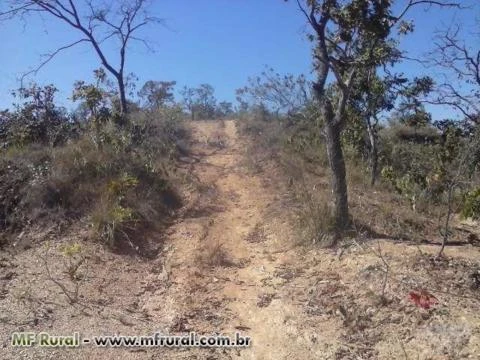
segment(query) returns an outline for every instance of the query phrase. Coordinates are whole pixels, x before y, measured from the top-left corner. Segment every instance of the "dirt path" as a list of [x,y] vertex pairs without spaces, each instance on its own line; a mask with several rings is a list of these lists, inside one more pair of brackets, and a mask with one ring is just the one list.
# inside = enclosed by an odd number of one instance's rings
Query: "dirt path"
[[[268,216],[275,197],[261,178],[250,174],[244,164],[243,153],[244,145],[238,138],[234,120],[222,122],[198,122],[191,124],[194,138],[193,153],[197,160],[193,165],[193,172],[202,184],[199,197],[191,200],[195,205],[178,224],[172,227],[169,239],[166,268],[171,285],[168,292],[168,306],[174,305],[171,316],[171,330],[209,333],[216,332],[230,334],[239,331],[252,338],[253,346],[238,353],[228,352],[217,355],[219,359],[231,357],[245,359],[305,359],[320,358],[320,349],[315,349],[315,335],[305,330],[299,309],[288,296],[285,286],[294,275],[290,266],[294,261],[292,252],[285,252],[290,236],[288,226]],[[155,309],[166,302],[164,295],[158,296],[152,295],[147,302],[145,307]]]

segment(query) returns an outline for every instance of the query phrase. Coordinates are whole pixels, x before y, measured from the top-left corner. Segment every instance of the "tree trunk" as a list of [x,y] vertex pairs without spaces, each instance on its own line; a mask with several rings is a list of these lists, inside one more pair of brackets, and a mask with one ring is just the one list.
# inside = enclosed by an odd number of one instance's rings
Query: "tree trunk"
[[120,111],[123,117],[128,111],[127,106],[127,102],[125,90],[125,86],[123,77],[120,73],[117,79],[118,84],[120,99]]
[[437,258],[441,257],[443,254],[445,247],[448,242],[450,225],[450,221],[452,214],[452,204],[453,192],[455,187],[455,183],[456,182],[452,181],[448,184],[448,209],[446,218],[445,222],[444,231],[441,248],[437,256]]
[[377,175],[378,161],[378,157],[377,136],[375,126],[371,124],[370,120],[367,120],[367,130],[370,143],[370,156],[371,178],[371,185],[374,186],[376,181]]
[[336,230],[340,231],[345,230],[349,224],[348,195],[347,191],[346,172],[341,142],[341,124],[337,123],[332,119],[325,119],[325,133],[328,158],[332,174],[332,188],[334,197],[335,205],[334,213]]

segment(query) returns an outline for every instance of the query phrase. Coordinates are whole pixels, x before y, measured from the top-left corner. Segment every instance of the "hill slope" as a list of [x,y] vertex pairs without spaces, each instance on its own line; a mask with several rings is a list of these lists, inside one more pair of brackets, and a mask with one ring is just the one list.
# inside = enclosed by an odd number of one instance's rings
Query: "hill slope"
[[[470,268],[479,258],[478,249],[448,249],[449,259],[439,263],[431,256],[436,250],[428,246],[412,246],[380,240],[365,242],[353,240],[338,250],[324,250],[308,245],[300,246],[295,230],[291,225],[292,211],[283,204],[288,195],[275,164],[267,164],[263,172],[252,173],[248,168],[245,156],[246,141],[237,134],[235,121],[201,121],[190,123],[192,135],[191,154],[181,159],[183,171],[197,180],[186,196],[186,204],[165,234],[149,235],[161,250],[156,258],[152,259],[114,254],[100,246],[83,240],[81,224],[77,233],[46,243],[49,233],[38,234],[39,241],[28,250],[3,252],[0,264],[0,294],[2,353],[3,359],[93,359],[364,359],[439,359],[476,358],[480,352],[480,307],[477,290],[470,287],[468,280]],[[75,349],[12,348],[9,343],[12,331],[47,331],[60,335],[78,331],[83,337],[103,334],[148,335],[156,331],[177,334],[193,331],[203,334],[220,333],[229,335],[239,332],[252,338],[252,346],[246,349],[186,349],[139,348],[104,349],[87,346]],[[408,301],[408,292],[418,288],[430,289],[440,303],[434,310],[423,310]],[[81,264],[82,282],[69,278],[70,261],[66,250],[71,242],[80,242],[85,262]],[[72,295],[78,282],[79,302],[70,305],[66,293]]]

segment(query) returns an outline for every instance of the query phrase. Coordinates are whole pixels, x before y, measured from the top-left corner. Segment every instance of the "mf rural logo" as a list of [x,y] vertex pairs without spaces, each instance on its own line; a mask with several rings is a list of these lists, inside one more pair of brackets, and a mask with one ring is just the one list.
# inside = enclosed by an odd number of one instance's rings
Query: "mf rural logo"
[[33,346],[52,347],[79,347],[81,343],[80,334],[76,332],[71,335],[65,336],[57,336],[44,332],[37,333],[31,332],[16,332],[12,334],[11,341],[11,345],[17,347],[29,347]]

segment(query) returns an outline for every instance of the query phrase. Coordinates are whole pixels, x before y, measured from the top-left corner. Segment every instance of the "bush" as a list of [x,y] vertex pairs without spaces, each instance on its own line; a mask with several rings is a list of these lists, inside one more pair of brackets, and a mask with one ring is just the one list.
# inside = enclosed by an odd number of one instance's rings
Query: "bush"
[[69,139],[78,135],[78,124],[69,117],[64,109],[56,107],[54,103],[54,96],[57,90],[53,85],[49,85],[42,88],[34,84],[27,88],[22,88],[15,92],[16,97],[24,101],[20,104],[17,104],[14,112],[5,111],[0,116],[0,140],[2,143],[2,148],[17,147],[22,147],[34,143],[38,143],[43,145],[56,146],[63,144]]
[[51,147],[45,144],[36,143],[5,149],[0,160],[0,200],[3,205],[0,211],[0,229],[14,231],[19,230],[34,221],[39,223],[69,221],[85,218],[89,220],[98,237],[111,246],[118,246],[118,241],[127,240],[131,243],[134,232],[161,223],[181,201],[172,185],[172,167],[177,149],[176,142],[187,133],[183,131],[176,109],[166,110],[162,112],[148,113],[140,112],[131,115],[127,126],[120,127],[111,119],[100,125],[86,126],[78,138],[69,140],[61,146]]
[[480,218],[480,188],[478,188],[466,193],[464,196],[463,206],[461,214],[463,218],[471,218],[477,220]]

